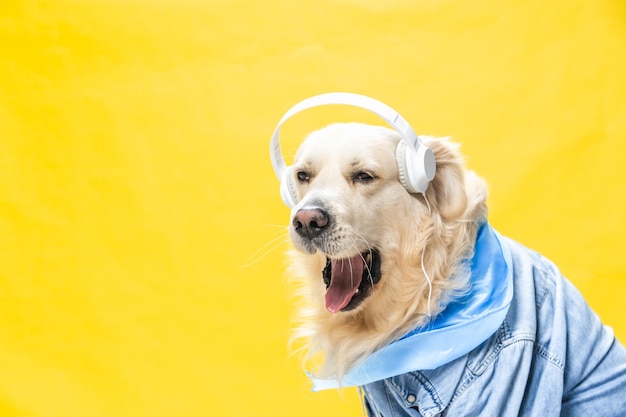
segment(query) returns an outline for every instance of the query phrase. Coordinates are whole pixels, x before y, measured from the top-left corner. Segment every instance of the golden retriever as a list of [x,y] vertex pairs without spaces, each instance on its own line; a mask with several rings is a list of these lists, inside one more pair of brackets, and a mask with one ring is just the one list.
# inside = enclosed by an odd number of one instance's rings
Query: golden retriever
[[[509,416],[529,415],[574,416],[594,414],[617,417],[626,415],[626,350],[553,263],[537,253],[498,233],[488,225],[485,182],[465,167],[457,145],[448,140],[419,137],[424,146],[415,146],[415,154],[426,155],[421,166],[402,153],[412,130],[404,120],[378,102],[363,97],[364,107],[377,113],[395,129],[356,123],[337,123],[311,133],[298,148],[293,165],[286,168],[277,138],[281,123],[292,114],[312,106],[332,102],[357,105],[352,95],[333,94],[305,100],[291,109],[277,126],[270,146],[273,166],[281,181],[281,197],[291,209],[289,236],[293,244],[289,272],[301,297],[297,312],[297,326],[292,339],[305,354],[306,367],[312,371],[314,390],[358,385],[367,415],[448,416]],[[426,177],[426,187],[412,181]]]
[[323,364],[315,373],[321,377],[339,376],[368,355],[428,320],[430,315],[436,315],[449,299],[466,288],[469,274],[462,270],[463,261],[471,257],[478,224],[486,215],[486,188],[483,181],[463,168],[463,161],[456,145],[446,139],[427,139],[425,144],[434,151],[438,171],[425,194],[409,194],[399,182],[395,151],[400,138],[396,132],[387,128],[357,123],[332,124],[309,135],[297,151],[292,169],[300,202],[292,209],[289,236],[295,248],[290,254],[291,262],[290,275],[300,280],[299,292],[303,297],[294,338],[304,338],[309,358],[322,356]]

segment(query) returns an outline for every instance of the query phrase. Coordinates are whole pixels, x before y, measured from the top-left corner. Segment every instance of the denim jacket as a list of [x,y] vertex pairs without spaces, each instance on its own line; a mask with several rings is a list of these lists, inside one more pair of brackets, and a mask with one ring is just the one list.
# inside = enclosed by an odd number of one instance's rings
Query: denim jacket
[[612,329],[602,324],[599,318],[588,306],[579,292],[563,277],[554,264],[540,255],[507,238],[502,238],[501,244],[507,245],[512,257],[514,295],[506,318],[496,333],[471,352],[437,369],[411,372],[361,386],[364,406],[370,416],[398,417],[403,416],[429,417],[478,416],[498,417],[519,416],[577,416],[620,417],[626,416],[626,351],[614,335]]

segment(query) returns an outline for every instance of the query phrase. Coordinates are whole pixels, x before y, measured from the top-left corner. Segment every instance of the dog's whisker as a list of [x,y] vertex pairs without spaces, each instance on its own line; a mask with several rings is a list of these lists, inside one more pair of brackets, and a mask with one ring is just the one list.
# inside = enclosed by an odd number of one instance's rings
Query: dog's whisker
[[[364,259],[362,255],[361,256],[361,257],[367,270],[368,274],[372,287],[374,286],[374,280],[373,282],[372,272],[369,266],[369,263]],[[361,235],[357,233],[354,234],[358,237],[367,245],[370,258],[373,256],[372,253],[372,247],[368,240],[366,239]],[[353,244],[357,250],[358,252],[358,249],[356,245],[356,243],[353,238],[352,240]]]
[[351,258],[348,259],[350,270],[350,275],[351,285],[353,288],[354,284],[353,276],[352,263]]
[[[372,253],[372,247],[368,240],[366,239],[361,235],[357,233],[354,233],[356,236],[366,244],[368,248],[368,252],[369,252],[371,256]],[[355,240],[352,238],[351,238],[353,245],[357,251],[359,251],[358,247],[356,244]]]
[[[368,262],[367,262],[363,256],[359,251],[355,241],[351,238],[353,246],[354,246],[362,260],[367,271],[368,275],[368,277],[373,288],[375,286],[374,282],[371,269]],[[356,235],[358,236],[367,244],[370,257],[370,259],[373,255],[372,254],[372,249],[368,241],[361,237],[362,236]]]
[[[355,232],[352,233],[367,245],[370,252],[372,250],[370,242],[364,237],[361,235]],[[356,248],[356,242],[351,238],[353,242],[353,245],[354,243]]]
[[270,228],[275,228],[284,229],[282,230],[286,229],[286,226],[284,224],[264,224],[263,226]]
[[248,259],[240,268],[246,268],[251,266],[262,260],[272,252],[281,246],[289,242],[289,238],[287,234],[283,234],[272,239],[264,244],[251,255]]

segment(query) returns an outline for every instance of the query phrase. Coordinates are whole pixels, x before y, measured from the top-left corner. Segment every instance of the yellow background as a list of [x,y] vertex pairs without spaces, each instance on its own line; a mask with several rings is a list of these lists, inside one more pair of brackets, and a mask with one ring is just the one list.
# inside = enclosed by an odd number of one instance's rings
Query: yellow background
[[[395,0],[246,1],[242,0],[1,0],[0,11],[0,417],[361,415],[355,391],[310,393],[310,385],[287,350],[291,304],[283,273],[284,229],[288,219],[268,157],[268,141],[275,124],[289,106],[310,95],[339,89],[372,95],[398,109],[420,133],[452,136],[462,143],[469,162],[490,184],[491,221],[499,230],[553,258],[620,338],[626,339],[625,292],[626,198],[626,3],[620,0],[521,0],[517,1]],[[284,132],[289,154],[302,134],[335,118],[327,109],[294,119]]]

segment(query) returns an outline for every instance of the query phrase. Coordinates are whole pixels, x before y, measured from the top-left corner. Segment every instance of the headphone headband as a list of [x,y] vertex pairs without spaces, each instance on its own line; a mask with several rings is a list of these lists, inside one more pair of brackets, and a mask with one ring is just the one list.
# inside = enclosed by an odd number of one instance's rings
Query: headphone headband
[[279,132],[283,123],[292,116],[307,109],[323,105],[336,104],[358,107],[370,111],[382,118],[400,135],[401,139],[396,148],[396,159],[398,166],[398,178],[400,182],[409,193],[425,193],[429,183],[435,177],[436,164],[433,151],[422,143],[420,139],[406,120],[390,107],[379,101],[369,97],[351,93],[335,92],[318,95],[308,98],[296,104],[285,113],[274,130],[270,144],[270,157],[275,172],[281,184],[281,196],[287,207],[294,207],[298,200],[298,192],[292,176],[292,168],[286,166],[280,147]]
[[369,111],[377,115],[387,122],[400,136],[409,147],[416,151],[422,145],[421,141],[407,121],[397,112],[387,105],[373,98],[353,93],[339,92],[331,92],[310,97],[298,103],[289,109],[280,120],[273,133],[270,145],[270,154],[273,167],[278,178],[282,181],[282,175],[286,167],[280,146],[279,132],[281,127],[284,122],[296,114],[305,110],[315,107],[334,104],[345,105],[361,108]]

